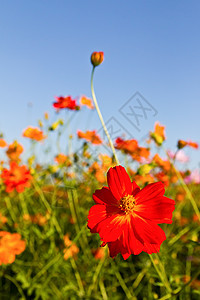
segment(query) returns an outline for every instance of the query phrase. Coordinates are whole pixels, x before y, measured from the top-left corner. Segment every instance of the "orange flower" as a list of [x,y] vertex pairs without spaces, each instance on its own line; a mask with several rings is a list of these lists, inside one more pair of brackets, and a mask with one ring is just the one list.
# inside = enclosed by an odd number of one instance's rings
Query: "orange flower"
[[97,249],[92,249],[92,253],[95,259],[99,259],[100,260],[104,258],[105,256],[105,248],[102,247]]
[[190,142],[187,143],[187,145],[193,148],[198,149],[199,145],[195,142],[190,141]]
[[178,149],[180,149],[184,148],[187,144],[187,142],[182,140],[178,140],[178,144],[177,145]]
[[160,125],[159,122],[157,122],[155,123],[154,132],[150,132],[150,136],[155,142],[158,146],[161,146],[163,142],[166,138],[165,133],[165,126]]
[[8,232],[2,231],[0,231],[0,265],[5,264],[10,264],[14,262],[15,258],[15,256],[21,254],[25,249],[26,245],[25,241],[21,240],[21,235],[17,233],[14,233],[12,234]]
[[27,214],[23,215],[23,219],[28,222],[32,222],[34,224],[38,224],[39,226],[43,226],[47,223],[48,215],[48,214],[45,216],[40,213],[36,213],[38,214],[32,215]]
[[98,66],[99,65],[103,62],[104,58],[104,52],[93,52],[91,56],[91,62],[94,67]]
[[160,172],[156,174],[155,177],[165,185],[165,187],[168,187],[169,185],[169,176],[163,172]]
[[100,154],[99,157],[100,161],[101,159],[102,165],[102,167],[106,170],[104,171],[108,171],[106,169],[110,167],[112,164],[112,158],[109,156],[105,154]]
[[152,175],[150,174],[142,175],[136,174],[134,178],[135,182],[137,182],[137,184],[142,185],[142,186],[148,183],[149,185],[149,183],[153,183],[154,181],[154,179]]
[[66,155],[62,153],[61,153],[57,155],[54,160],[60,165],[61,165],[65,164],[68,168],[69,167],[73,164],[72,163],[69,157],[69,156]]
[[10,164],[10,169],[8,169],[4,168],[2,172],[1,177],[2,178],[4,183],[6,186],[6,192],[10,193],[11,192],[12,192],[15,188],[18,193],[23,192],[25,187],[30,187],[30,181],[32,178],[30,172],[25,165],[21,166],[18,165],[15,161],[11,161]]
[[121,150],[125,153],[127,154],[131,154],[135,152],[138,147],[138,142],[135,140],[134,139],[130,140],[124,140],[120,137],[116,139],[115,144],[116,142],[115,148],[119,150]]
[[23,136],[29,138],[33,140],[40,141],[45,139],[46,137],[40,129],[36,127],[37,128],[29,127],[25,129],[23,133]]
[[94,162],[90,167],[89,169],[89,173],[95,176],[95,177],[100,183],[104,183],[106,179],[105,176],[103,168],[97,163],[99,162]]
[[10,144],[6,152],[7,155],[11,161],[15,161],[19,162],[20,161],[19,157],[23,151],[23,146],[16,141],[15,141],[11,144]]
[[0,213],[0,225],[3,224],[7,223],[7,217],[3,216],[1,212]]
[[64,243],[67,248],[63,250],[65,251],[63,251],[64,253],[64,259],[67,260],[68,258],[73,256],[73,257],[77,255],[79,251],[79,249],[76,245],[76,244],[72,242],[69,238],[69,236],[67,233],[64,237]]
[[129,140],[124,140],[120,137],[116,139],[115,144],[115,148],[119,150],[120,150],[126,154],[132,155],[130,156],[135,160],[139,161],[139,163],[142,159],[142,157],[144,158],[148,158],[150,154],[149,150],[148,148],[140,147],[139,146],[137,140],[133,139]]
[[92,103],[92,100],[88,98],[87,98],[84,96],[82,96],[80,100],[80,104],[83,105],[87,106],[89,109],[94,109],[94,107]]
[[95,145],[102,144],[102,140],[101,139],[97,134],[95,130],[91,131],[86,131],[85,133],[81,131],[77,131],[78,138],[80,139],[82,138],[92,143],[93,144],[97,144]]
[[182,140],[178,140],[177,146],[179,150],[180,149],[181,149],[185,147],[186,146],[192,147],[193,148],[198,149],[199,145],[195,142],[189,141],[189,142]]
[[154,158],[153,156],[153,161],[160,167],[165,171],[167,172],[171,169],[171,165],[169,161],[165,160],[164,160],[157,154],[155,154]]
[[7,146],[7,144],[4,139],[0,138],[0,147],[3,148]]

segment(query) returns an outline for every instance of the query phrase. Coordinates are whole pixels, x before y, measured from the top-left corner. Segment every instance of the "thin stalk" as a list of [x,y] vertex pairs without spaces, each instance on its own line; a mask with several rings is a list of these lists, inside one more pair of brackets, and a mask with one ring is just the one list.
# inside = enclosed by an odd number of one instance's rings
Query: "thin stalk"
[[160,271],[158,267],[154,261],[154,259],[153,259],[151,254],[149,254],[149,256],[153,265],[161,280],[165,287],[168,291],[170,294],[172,290],[171,289],[169,283],[166,279],[165,277],[164,279],[165,275],[164,277],[161,271]]
[[24,197],[23,193],[19,193],[19,199],[20,199],[23,212],[24,216],[26,214],[29,214],[28,210]]
[[9,275],[5,274],[4,277],[13,283],[17,288],[22,298],[20,299],[25,300],[26,300],[26,298],[21,287],[17,281],[14,279],[16,278],[14,278]]
[[92,96],[97,112],[101,122],[104,130],[109,142],[111,148],[116,162],[118,166],[119,164],[119,160],[118,160],[116,152],[110,136],[109,134],[106,126],[102,115],[100,110],[98,104],[95,94],[93,84],[93,80],[95,67],[93,67],[91,77],[91,88]]
[[96,284],[96,282],[100,273],[101,270],[105,262],[108,257],[108,248],[106,252],[106,253],[103,259],[101,260],[100,261],[93,276],[92,284],[90,286],[88,290],[88,296],[91,296],[91,294]]

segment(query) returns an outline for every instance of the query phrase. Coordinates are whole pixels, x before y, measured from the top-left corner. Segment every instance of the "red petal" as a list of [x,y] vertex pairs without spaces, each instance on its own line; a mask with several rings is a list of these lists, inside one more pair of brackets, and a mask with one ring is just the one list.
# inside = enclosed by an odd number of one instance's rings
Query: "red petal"
[[140,187],[137,185],[135,181],[133,181],[132,184],[132,191],[133,189],[132,195],[134,196],[140,191]]
[[125,195],[132,194],[132,184],[130,179],[129,176],[123,166],[117,166],[116,167],[110,168],[107,175],[107,179],[109,187],[114,197],[118,200],[119,200]]
[[93,200],[94,200],[96,204],[103,204],[114,205],[118,204],[118,201],[116,200],[111,192],[108,187],[104,187],[100,190],[96,190],[94,194],[93,195]]
[[153,183],[149,184],[137,193],[136,198],[137,199],[136,204],[143,204],[145,202],[150,200],[154,198],[163,196],[165,191],[164,186],[165,185],[161,182],[155,182],[157,183]]
[[140,216],[145,219],[148,219],[157,223],[157,224],[166,223],[171,224],[172,222],[172,212],[174,211],[175,207],[175,201],[166,197],[162,196],[158,196],[153,199],[153,198],[146,201],[141,204],[137,204],[135,207],[135,212]]
[[131,219],[132,228],[136,238],[137,239],[142,243],[145,245],[145,249],[152,246],[151,245],[151,244],[156,245],[160,245],[166,238],[164,231],[156,224],[153,222],[149,220],[145,220],[135,215],[132,215],[132,221]]
[[90,209],[88,217],[88,226],[93,234],[94,232],[99,233],[100,236],[102,241],[106,243],[108,242],[115,241],[120,235],[122,231],[124,222],[124,215],[123,215],[121,210],[114,206],[102,205],[95,205]]
[[110,255],[112,258],[116,256],[119,253],[121,253],[125,261],[131,254],[132,253],[128,253],[126,249],[123,247],[122,243],[118,240],[114,242],[109,242],[108,245],[110,253]]

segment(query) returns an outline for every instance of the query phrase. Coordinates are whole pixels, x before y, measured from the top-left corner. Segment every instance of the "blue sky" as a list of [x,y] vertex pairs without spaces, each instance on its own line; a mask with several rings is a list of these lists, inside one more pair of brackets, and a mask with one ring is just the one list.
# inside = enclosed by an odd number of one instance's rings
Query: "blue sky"
[[[30,125],[35,126],[45,111],[49,112],[52,120],[56,119],[52,105],[55,96],[66,95],[78,96],[84,94],[90,97],[90,75],[91,71],[90,54],[94,51],[105,51],[105,61],[96,69],[95,80],[95,88],[100,107],[106,121],[113,117],[130,133],[135,137],[139,139],[151,130],[156,119],[166,126],[167,139],[166,146],[174,151],[178,138],[200,142],[199,132],[200,124],[200,61],[199,57],[200,49],[200,40],[199,36],[200,20],[199,16],[200,6],[200,1],[131,1],[65,1],[40,0],[36,1],[0,1],[0,96],[1,100],[0,119],[0,132],[4,133],[5,139],[10,142],[17,138],[24,143],[24,139],[20,138],[23,129]],[[142,124],[140,134],[135,128],[118,110],[137,92],[138,91],[157,112],[156,116],[149,114],[147,120],[140,120]],[[85,110],[73,120],[72,129],[97,129],[101,127],[96,112],[89,112]],[[199,151],[187,150],[191,157],[191,165],[195,168],[200,161],[199,156]]]

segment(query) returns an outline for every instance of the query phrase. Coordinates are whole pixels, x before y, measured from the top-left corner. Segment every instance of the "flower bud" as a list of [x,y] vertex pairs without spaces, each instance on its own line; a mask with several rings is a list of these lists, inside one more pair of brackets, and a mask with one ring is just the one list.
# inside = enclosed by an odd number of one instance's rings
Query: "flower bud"
[[182,140],[179,140],[177,145],[178,149],[180,149],[184,148],[187,144],[187,142]]
[[91,62],[94,67],[98,66],[99,65],[103,62],[104,58],[104,52],[93,52],[91,56]]

